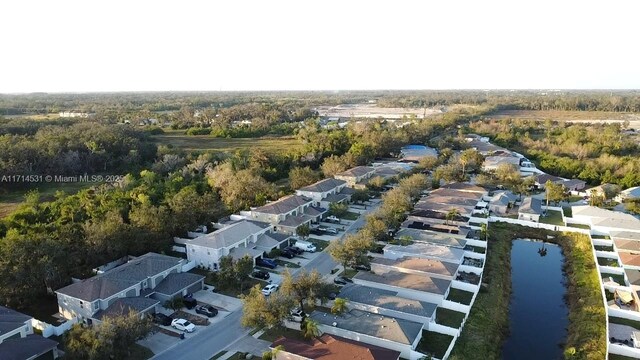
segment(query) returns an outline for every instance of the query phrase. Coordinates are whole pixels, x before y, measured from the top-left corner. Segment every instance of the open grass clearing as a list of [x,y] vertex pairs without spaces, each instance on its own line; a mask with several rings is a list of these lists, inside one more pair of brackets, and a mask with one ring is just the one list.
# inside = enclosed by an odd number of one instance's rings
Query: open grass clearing
[[201,151],[232,152],[242,149],[259,149],[269,153],[282,152],[283,149],[292,150],[302,147],[300,141],[293,137],[272,137],[250,138],[218,138],[207,135],[190,136],[174,132],[167,132],[167,133],[153,136],[159,145],[166,145],[175,148],[187,151]]
[[98,184],[97,183],[83,182],[72,182],[68,183],[33,183],[31,186],[20,189],[10,190],[4,190],[0,189],[0,218],[2,218],[14,211],[24,202],[25,196],[29,191],[36,190],[39,192],[41,201],[49,201],[54,200],[57,191],[62,191],[68,194],[74,194],[81,190]]

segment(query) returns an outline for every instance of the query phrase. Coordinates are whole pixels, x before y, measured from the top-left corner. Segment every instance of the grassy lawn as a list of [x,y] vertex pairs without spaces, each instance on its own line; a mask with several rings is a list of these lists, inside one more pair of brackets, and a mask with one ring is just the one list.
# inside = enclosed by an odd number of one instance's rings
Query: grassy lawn
[[613,246],[594,245],[594,249],[597,251],[604,251],[613,252]]
[[451,288],[447,297],[447,300],[463,304],[468,305],[470,304],[473,296],[473,293],[459,289]]
[[347,268],[346,270],[342,272],[341,276],[348,278],[353,278],[358,272],[358,270],[352,269],[351,268]]
[[149,359],[154,356],[154,353],[148,348],[138,344],[134,344],[131,349],[131,354],[127,357],[123,359],[128,360],[144,360]]
[[436,311],[436,323],[454,328],[460,328],[464,319],[465,314],[460,312],[440,307],[438,307]]
[[315,238],[307,238],[305,241],[309,242],[315,245],[316,247],[316,251],[320,252],[324,250],[328,246],[330,242],[328,241]]
[[590,230],[590,226],[589,225],[577,224],[571,223],[573,224],[567,224],[567,226],[577,228],[585,229]]
[[563,212],[565,217],[572,217],[572,208],[570,207],[563,207]]
[[351,220],[353,221],[358,219],[360,215],[360,214],[353,212],[348,212],[343,216],[342,215],[341,219]]
[[561,212],[553,210],[548,210],[546,216],[540,216],[540,222],[543,223],[555,225],[564,226],[564,224]]
[[591,241],[587,235],[572,233],[560,233],[504,223],[492,223],[489,228],[489,242],[483,282],[487,286],[481,288],[461,335],[458,339],[449,360],[476,359],[501,359],[501,345],[509,333],[509,322],[508,313],[511,290],[511,254],[512,240],[516,238],[526,238],[547,240],[547,236],[555,236],[551,240],[561,246],[565,259],[565,271],[567,279],[567,292],[566,297],[569,308],[569,323],[565,349],[575,348],[575,359],[599,360],[605,358],[607,341],[605,316],[605,310],[600,291],[600,284],[594,258],[591,251]]
[[4,191],[0,188],[0,219],[8,215],[19,207],[24,200],[26,193],[32,190],[38,190],[39,192],[41,201],[53,201],[56,191],[63,191],[68,194],[74,194],[81,190],[98,184],[97,183],[77,182],[72,183],[34,183],[32,187],[10,191]]
[[283,148],[293,150],[301,147],[301,143],[295,137],[273,137],[251,138],[216,138],[211,136],[205,135],[192,136],[184,135],[184,131],[174,132],[176,131],[167,131],[165,134],[152,136],[161,145],[170,145],[175,148],[187,151],[205,151],[228,152],[233,152],[239,149],[259,149],[271,153],[281,152]]
[[617,260],[613,259],[605,258],[598,257],[597,260],[599,265],[604,266],[616,267],[620,267],[620,266]]
[[242,293],[239,286],[232,288],[222,289],[219,285],[216,279],[215,274],[203,269],[195,268],[189,271],[190,272],[196,274],[205,276],[205,284],[211,286],[216,286],[217,292],[223,295],[234,297],[238,298],[240,294],[248,294],[251,288],[257,284],[262,287],[269,283],[253,278],[249,278],[243,285]]
[[609,322],[614,324],[625,325],[632,327],[638,330],[640,330],[640,321],[638,321],[609,316]]
[[287,261],[279,259],[275,259],[276,264],[282,266],[286,268],[300,268],[301,266],[296,263],[291,261]]
[[298,330],[288,329],[290,328],[276,326],[270,329],[265,329],[265,332],[258,338],[263,340],[272,342],[281,336],[285,336],[285,337],[293,339],[303,341],[307,341],[303,337],[301,332]]
[[434,332],[425,330],[423,330],[422,337],[416,349],[418,351],[424,354],[431,354],[437,358],[443,358],[443,357],[451,343],[453,337],[451,336]]

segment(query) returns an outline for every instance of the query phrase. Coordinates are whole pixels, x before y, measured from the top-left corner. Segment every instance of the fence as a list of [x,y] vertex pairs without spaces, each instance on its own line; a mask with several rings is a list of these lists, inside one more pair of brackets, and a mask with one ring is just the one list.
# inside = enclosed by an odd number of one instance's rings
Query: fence
[[187,262],[186,264],[182,266],[182,272],[187,272],[191,270],[196,267],[196,262],[194,261],[190,261],[192,262]]
[[70,330],[73,325],[77,323],[77,318],[74,318],[63,323],[57,326],[54,326],[45,322],[32,318],[31,320],[31,324],[33,328],[42,331],[42,336],[47,338],[51,336],[60,336],[66,332],[66,331]]

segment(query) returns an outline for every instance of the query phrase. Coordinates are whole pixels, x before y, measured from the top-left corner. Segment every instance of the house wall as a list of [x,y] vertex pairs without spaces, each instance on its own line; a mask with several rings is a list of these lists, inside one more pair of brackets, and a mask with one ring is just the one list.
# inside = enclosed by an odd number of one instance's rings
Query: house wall
[[[319,328],[323,333],[327,333],[362,342],[394,350],[401,352],[401,358],[412,359],[411,355],[412,351],[412,345],[403,344],[392,341],[350,331],[336,327],[320,324]],[[419,333],[418,339],[421,335]]]

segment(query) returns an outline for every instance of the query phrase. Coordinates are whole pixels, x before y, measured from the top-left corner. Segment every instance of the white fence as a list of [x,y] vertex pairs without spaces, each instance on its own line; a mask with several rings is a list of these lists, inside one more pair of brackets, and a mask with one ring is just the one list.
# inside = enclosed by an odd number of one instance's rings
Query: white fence
[[38,329],[42,332],[42,336],[47,338],[51,336],[60,336],[66,332],[66,331],[70,330],[73,325],[77,323],[77,318],[73,318],[72,320],[68,320],[60,325],[54,326],[45,322],[32,318],[31,320],[31,324],[34,329]]
[[609,351],[611,354],[615,354],[625,356],[632,358],[640,358],[640,349],[618,344],[611,344],[610,342],[609,347]]
[[196,262],[194,261],[190,261],[192,262],[187,262],[186,264],[182,266],[182,272],[187,272],[191,270],[196,267]]

